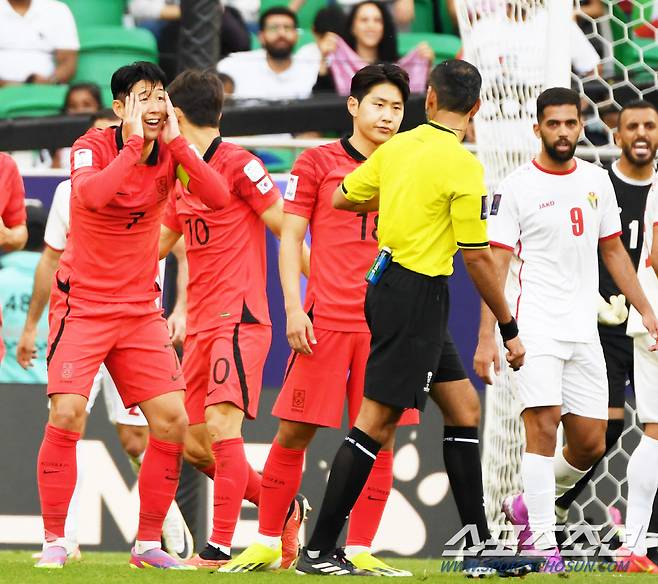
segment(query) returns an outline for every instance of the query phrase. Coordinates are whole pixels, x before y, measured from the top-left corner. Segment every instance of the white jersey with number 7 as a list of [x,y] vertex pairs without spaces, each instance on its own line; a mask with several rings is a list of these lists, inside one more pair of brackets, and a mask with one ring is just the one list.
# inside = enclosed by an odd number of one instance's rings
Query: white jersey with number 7
[[597,322],[598,266],[597,249],[599,240],[621,235],[619,211],[613,186],[606,171],[591,163],[575,158],[572,170],[559,173],[544,169],[534,160],[521,166],[504,179],[492,197],[488,222],[488,232],[491,245],[512,250],[515,256],[506,285],[506,296],[511,312],[517,318],[522,335],[538,335],[564,341],[579,342],[598,341]]

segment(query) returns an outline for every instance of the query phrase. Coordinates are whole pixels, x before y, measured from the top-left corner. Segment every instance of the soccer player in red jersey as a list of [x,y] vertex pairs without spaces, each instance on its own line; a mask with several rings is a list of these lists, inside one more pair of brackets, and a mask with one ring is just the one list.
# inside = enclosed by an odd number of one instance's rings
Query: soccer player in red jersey
[[[305,151],[293,166],[285,195],[284,220],[280,252],[280,271],[287,312],[287,336],[293,351],[287,367],[284,384],[272,411],[281,421],[263,472],[263,487],[259,509],[259,533],[257,541],[221,571],[248,571],[276,566],[288,543],[283,528],[287,510],[300,485],[305,451],[319,427],[340,427],[346,397],[350,422],[354,422],[362,400],[365,365],[369,352],[370,336],[363,311],[366,284],[363,277],[377,253],[377,216],[374,212],[349,215],[332,209],[332,194],[345,176],[364,161],[378,146],[397,133],[409,93],[407,73],[395,65],[371,65],[362,69],[354,76],[347,108],[354,121],[352,137]],[[379,525],[392,484],[393,443],[380,452],[367,485],[352,514],[347,538],[348,550],[374,573],[396,576],[411,576],[409,572],[394,569],[370,554],[370,546]],[[305,301],[302,305],[299,283],[302,264],[302,246],[309,224],[311,232],[311,267]],[[418,410],[408,410],[402,424],[418,424]]]
[[[186,71],[178,76],[168,88],[181,131],[203,156],[204,160],[226,178],[231,193],[230,204],[218,211],[213,211],[179,182],[167,205],[161,232],[160,256],[164,256],[183,234],[188,259],[187,334],[184,346],[183,368],[187,383],[186,404],[190,425],[185,444],[185,458],[214,480],[214,510],[213,529],[207,547],[190,561],[195,566],[216,567],[230,559],[231,544],[243,499],[259,504],[261,476],[247,463],[241,429],[244,418],[254,419],[257,414],[264,365],[271,343],[271,328],[266,291],[266,261],[265,226],[279,237],[283,215],[283,202],[280,192],[258,158],[239,146],[222,141],[218,126],[223,104],[223,86],[215,71]],[[298,530],[300,521],[290,523],[291,529]]]
[[159,231],[164,205],[175,182],[176,168],[180,164],[189,176],[189,189],[209,208],[222,208],[229,200],[229,190],[223,177],[198,157],[180,134],[174,110],[164,90],[164,73],[153,63],[139,62],[119,68],[112,76],[113,109],[123,122],[120,127],[103,130],[92,129],[74,143],[71,153],[72,184],[70,232],[53,285],[50,308],[50,332],[48,358],[48,394],[52,400],[49,418],[38,458],[37,475],[45,533],[45,548],[37,567],[58,568],[65,564],[64,523],[76,479],[76,450],[92,380],[102,362],[106,365],[127,408],[138,404],[148,420],[150,436],[139,477],[140,511],[137,536],[130,560],[130,566],[187,569],[160,548],[161,527],[178,485],[184,437],[188,422],[184,406],[184,378],[164,320],[156,302],[160,292],[157,284]]
[[[23,248],[27,240],[25,198],[24,185],[16,164],[10,156],[4,153],[0,153],[0,249],[6,252],[19,250]],[[5,355],[5,347],[0,334],[0,363]],[[2,315],[0,311],[0,332],[2,328]]]

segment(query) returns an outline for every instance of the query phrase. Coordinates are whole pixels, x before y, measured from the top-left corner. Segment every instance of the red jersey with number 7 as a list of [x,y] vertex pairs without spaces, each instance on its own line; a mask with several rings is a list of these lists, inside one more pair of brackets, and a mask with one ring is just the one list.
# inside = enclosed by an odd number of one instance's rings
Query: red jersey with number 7
[[332,195],[345,176],[367,159],[349,143],[347,137],[342,140],[308,150],[301,154],[293,166],[284,197],[284,212],[308,218],[311,232],[311,266],[305,301],[305,311],[312,311],[314,325],[322,329],[347,332],[369,332],[364,313],[364,303],[366,286],[365,275],[377,254],[377,213],[355,213],[334,209],[332,203]]
[[204,160],[226,178],[231,194],[229,205],[218,211],[211,210],[184,188],[179,181],[168,202],[162,222],[168,228],[184,235],[189,273],[188,292],[187,333],[193,334],[229,323],[249,322],[269,325],[270,321],[266,290],[266,257],[265,226],[260,216],[281,198],[281,194],[259,159],[239,145],[223,142],[218,136],[204,153]]

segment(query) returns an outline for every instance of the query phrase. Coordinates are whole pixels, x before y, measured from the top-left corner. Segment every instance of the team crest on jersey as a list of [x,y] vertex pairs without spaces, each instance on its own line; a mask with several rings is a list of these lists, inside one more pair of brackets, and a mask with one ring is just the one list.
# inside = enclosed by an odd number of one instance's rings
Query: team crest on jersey
[[166,176],[161,176],[156,179],[156,190],[158,195],[160,199],[167,196],[169,188],[168,187],[168,181]]
[[267,194],[273,187],[273,183],[271,179],[266,175],[261,181],[256,184],[257,189],[259,190],[262,195]]
[[587,196],[587,199],[593,209],[597,209],[598,205],[598,196],[593,192],[589,192]]

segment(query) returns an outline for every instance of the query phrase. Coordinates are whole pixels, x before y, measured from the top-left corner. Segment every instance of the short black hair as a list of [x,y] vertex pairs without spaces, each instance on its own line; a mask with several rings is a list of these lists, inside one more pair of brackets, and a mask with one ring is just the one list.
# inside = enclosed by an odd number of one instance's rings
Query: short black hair
[[117,120],[118,123],[120,120],[114,111],[110,108],[103,108],[96,112],[94,112],[91,116],[90,120],[90,124],[92,127],[94,123],[99,120]]
[[298,21],[297,14],[291,10],[286,6],[274,6],[262,12],[259,18],[259,30],[263,32],[266,21],[270,16],[281,15],[288,16],[294,21],[295,27],[298,27]]
[[66,93],[62,110],[65,114],[68,108],[68,104],[71,94],[76,91],[86,91],[90,93],[92,97],[96,102],[99,110],[103,107],[103,102],[100,88],[98,84],[91,82],[82,82],[76,83],[70,85]]
[[377,63],[379,64],[368,65],[359,70],[353,77],[351,82],[350,95],[355,98],[360,102],[370,91],[374,86],[386,83],[389,83],[397,87],[402,95],[403,101],[406,104],[410,93],[408,73],[398,65],[386,63]]
[[346,16],[342,9],[337,6],[333,5],[320,9],[315,16],[312,25],[312,31],[318,35],[323,35],[329,32],[332,32],[344,38],[346,31]]
[[48,214],[40,200],[36,199],[28,199],[26,202],[26,215],[27,213],[26,225],[28,232],[28,238],[24,249],[27,251],[42,251],[44,244],[45,227]]
[[623,106],[618,115],[617,121],[617,125],[619,125],[622,116],[625,111],[637,109],[650,109],[657,113],[658,113],[658,108],[652,103],[646,100],[637,99],[629,102]]
[[381,15],[383,24],[383,36],[377,47],[377,60],[384,62],[396,62],[399,58],[397,36],[397,31],[393,17],[387,7],[382,3],[375,0],[366,0],[353,6],[348,15],[345,29],[345,39],[348,45],[354,50],[356,50],[356,40],[352,32],[353,24],[358,12],[362,6],[370,4],[374,5],[379,11]]
[[578,118],[582,114],[581,106],[581,101],[579,93],[569,88],[559,87],[553,87],[545,90],[537,97],[537,119],[540,124],[544,117],[544,112],[547,107],[566,105],[574,105],[577,109]]
[[130,93],[135,84],[141,81],[149,82],[156,86],[159,82],[164,88],[166,85],[166,76],[163,70],[157,64],[145,61],[138,61],[128,65],[123,66],[114,72],[111,79],[111,91],[114,99],[123,99]]
[[171,101],[174,106],[180,108],[192,124],[201,127],[218,127],[219,120],[222,110],[224,99],[223,85],[218,73],[212,69],[201,70],[189,69],[179,74],[172,82],[167,89]]
[[479,98],[482,82],[482,78],[477,68],[464,60],[452,59],[441,62],[432,69],[429,78],[429,83],[436,94],[439,109],[457,113],[466,114],[473,108]]

